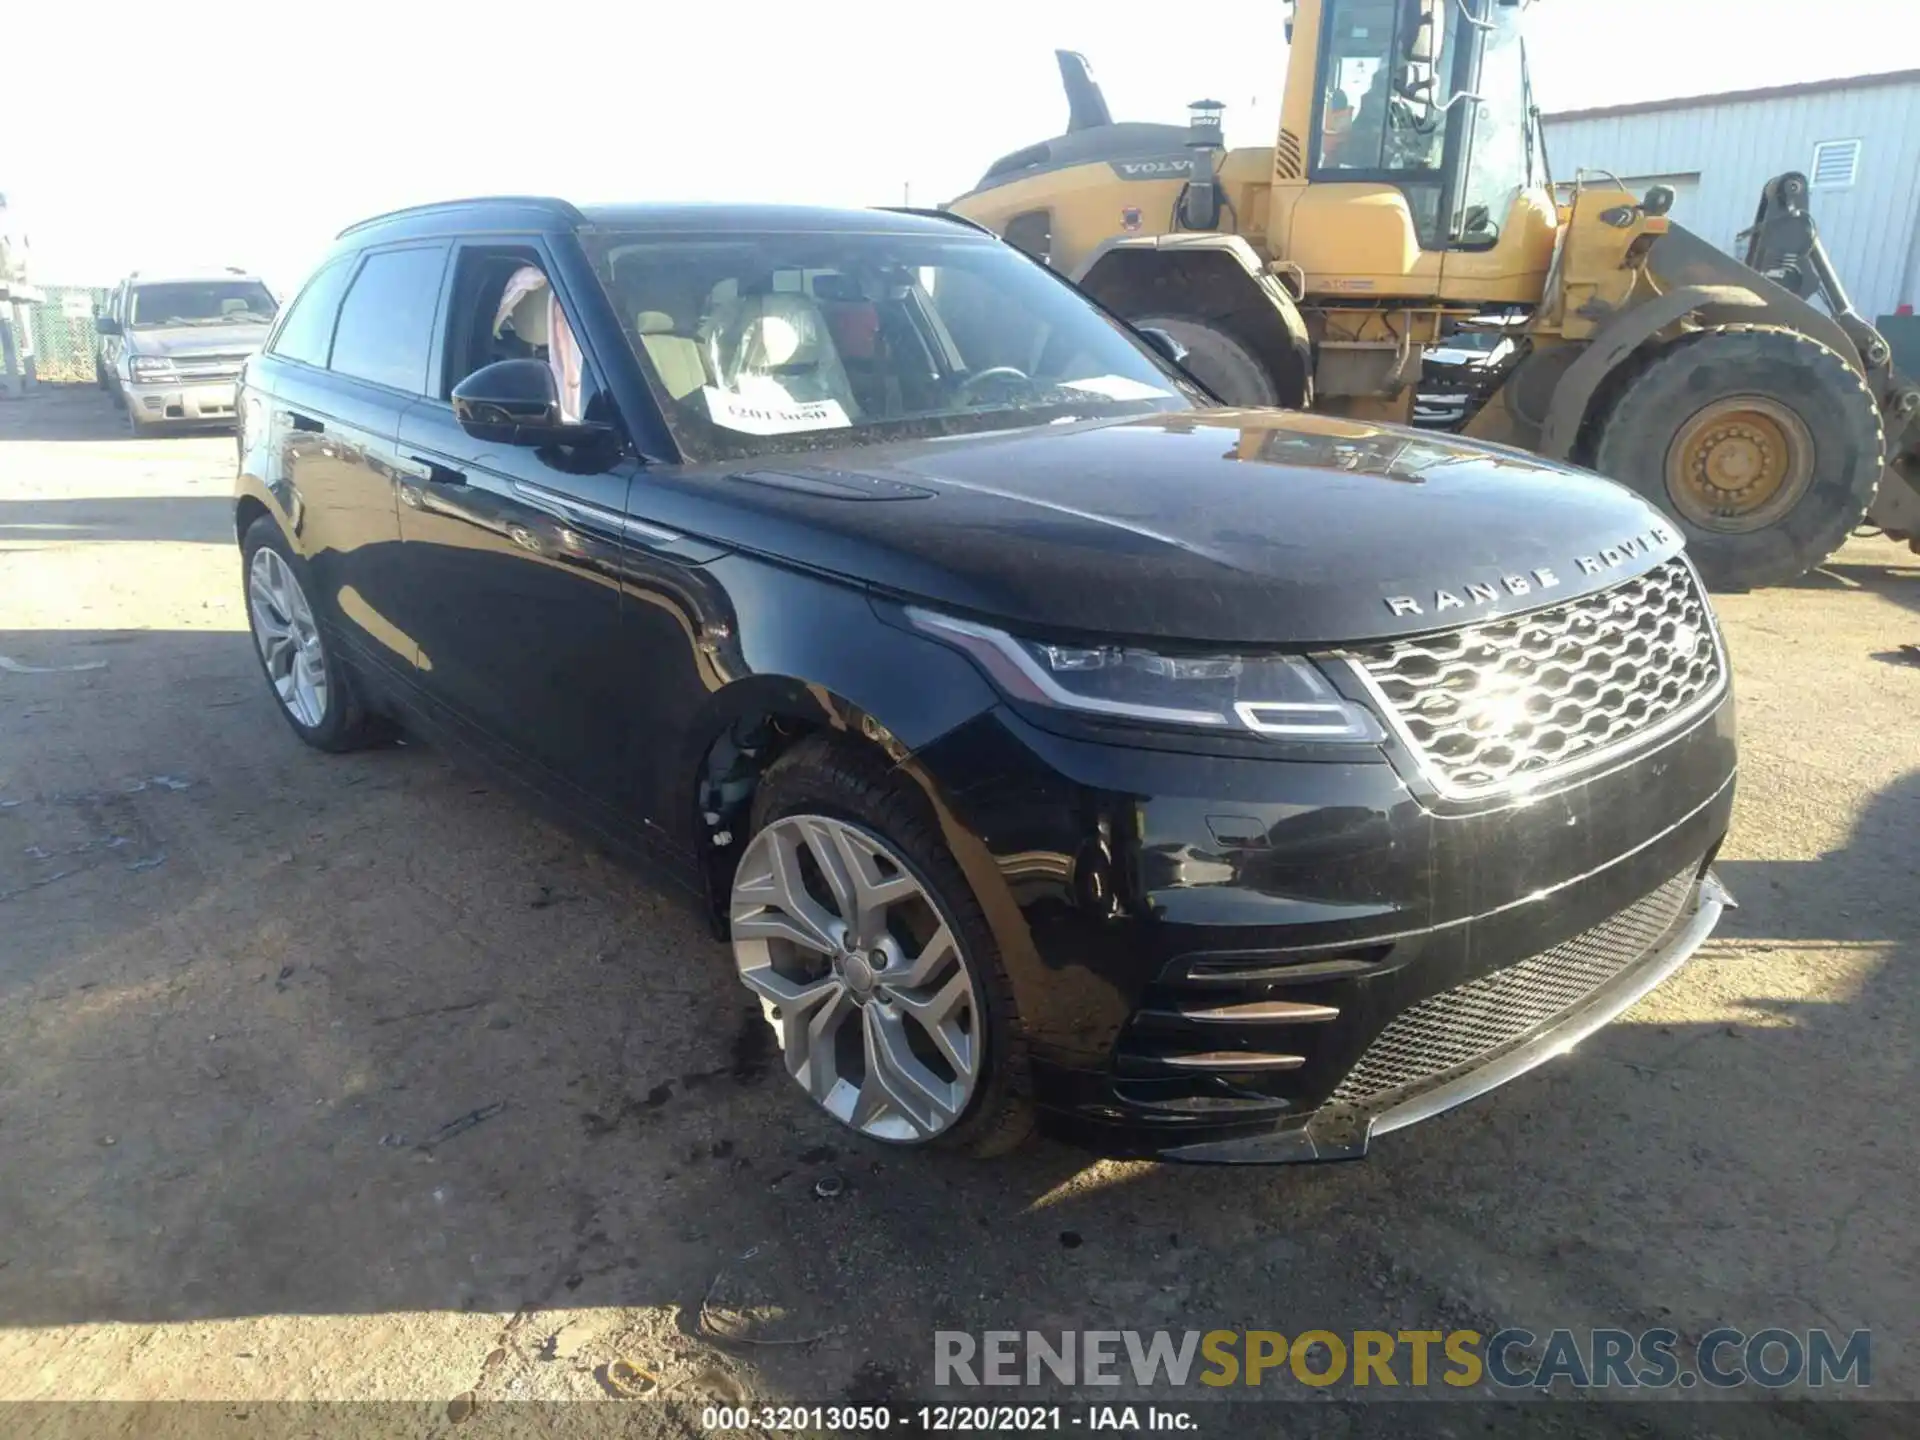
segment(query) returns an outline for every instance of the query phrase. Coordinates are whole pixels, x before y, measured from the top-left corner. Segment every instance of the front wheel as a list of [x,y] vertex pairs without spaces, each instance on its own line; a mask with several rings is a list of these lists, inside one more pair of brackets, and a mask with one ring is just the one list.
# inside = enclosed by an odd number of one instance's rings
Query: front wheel
[[1777,327],[1729,326],[1698,332],[1673,343],[1628,381],[1601,422],[1593,457],[1595,468],[1639,491],[1680,525],[1692,556],[1712,589],[1740,589],[1789,582],[1819,564],[1844,542],[1872,502],[1883,464],[1883,438],[1878,405],[1859,374],[1839,354],[1802,333]]
[[871,1139],[906,1146],[937,1145],[989,1156],[1011,1148],[1030,1130],[1027,1069],[1012,992],[979,902],[943,841],[923,795],[877,760],[845,743],[822,737],[801,742],[768,771],[754,800],[751,836],[735,872],[730,901],[731,943],[738,978],[759,1000],[789,1074],[815,1104],[847,1127]]

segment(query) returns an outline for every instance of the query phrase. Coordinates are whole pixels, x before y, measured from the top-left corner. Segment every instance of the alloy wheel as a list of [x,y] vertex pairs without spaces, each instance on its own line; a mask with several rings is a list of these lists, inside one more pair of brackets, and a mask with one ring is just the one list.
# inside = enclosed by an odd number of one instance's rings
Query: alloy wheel
[[274,690],[291,716],[308,730],[319,727],[327,711],[328,685],[323,646],[310,606],[290,566],[272,546],[262,546],[254,552],[248,575],[248,609],[254,636]]
[[740,980],[759,997],[789,1073],[825,1111],[857,1131],[882,1140],[919,1143],[936,1137],[958,1122],[974,1092],[980,1061],[982,1022],[972,978],[950,922],[927,889],[886,841],[855,824],[827,816],[797,815],[772,822],[753,839],[736,870],[730,908],[734,957]]

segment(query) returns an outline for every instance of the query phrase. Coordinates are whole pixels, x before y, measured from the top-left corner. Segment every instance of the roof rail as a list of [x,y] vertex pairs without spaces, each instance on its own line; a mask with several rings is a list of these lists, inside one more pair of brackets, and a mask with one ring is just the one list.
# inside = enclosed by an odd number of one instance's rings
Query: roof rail
[[421,204],[375,215],[349,225],[339,232],[335,239],[340,239],[379,223],[403,217],[492,205],[516,205],[546,209],[557,218],[573,224],[585,223],[585,216],[570,202],[554,197],[523,195],[471,197]]
[[905,206],[882,206],[877,208],[883,211],[943,220],[970,228],[998,239],[997,232],[978,222],[942,207],[938,208]]

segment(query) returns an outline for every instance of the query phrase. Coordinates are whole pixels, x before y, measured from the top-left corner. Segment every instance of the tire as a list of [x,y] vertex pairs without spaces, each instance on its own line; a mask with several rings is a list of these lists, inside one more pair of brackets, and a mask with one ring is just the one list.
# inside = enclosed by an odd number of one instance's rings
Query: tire
[[[987,1158],[1018,1146],[1032,1130],[1030,1073],[1013,992],[980,904],[947,846],[924,793],[851,742],[818,735],[795,744],[763,777],[752,806],[751,833],[735,875],[730,913],[733,956],[744,985],[762,1001],[787,1070],[820,1108],[863,1137],[902,1147],[940,1148]],[[766,904],[769,845],[798,831],[817,840],[825,833],[883,853],[869,873],[882,885],[917,884],[919,892],[889,903],[879,941],[868,933],[830,962],[826,948],[761,937],[790,931],[782,907]],[[968,1054],[972,1064],[971,1089],[963,1105],[954,1099],[929,1122],[913,1121],[900,1106],[861,1117],[873,1084],[871,1027],[892,1023],[900,1034],[931,991],[953,995],[965,980]],[[952,967],[933,972],[924,990],[900,989],[906,965],[942,947],[922,942],[942,924],[953,943]],[[824,1018],[838,1016],[824,1033],[855,1053],[863,1071],[858,1083],[831,1059],[823,1065],[812,1058]],[[801,1011],[787,994],[769,994],[771,980],[783,986],[839,986],[840,994]],[[924,1025],[918,1035],[927,1079],[954,1081],[959,1072],[935,1054]],[[838,920],[815,850],[808,886],[823,918]],[[809,1057],[798,1062],[788,1047],[782,1017],[790,1009]],[[802,964],[810,978],[790,980],[765,963],[776,950],[788,965]],[[839,969],[843,961],[861,967],[872,989],[857,1000],[856,981]],[[890,964],[867,969],[864,956],[881,959],[881,942],[892,952]],[[841,1034],[849,1021],[860,1027],[852,1037]],[[831,1084],[830,1098],[816,1093]]]
[[97,350],[93,358],[94,376],[96,385],[103,390],[110,389],[107,372],[102,363]]
[[1165,331],[1189,350],[1184,366],[1227,405],[1254,408],[1270,408],[1280,405],[1279,389],[1258,358],[1235,337],[1205,321],[1175,316],[1151,316],[1131,321],[1138,328],[1157,328]]
[[[1593,467],[1636,490],[1679,524],[1690,552],[1711,589],[1732,590],[1787,583],[1820,563],[1844,542],[1871,504],[1885,460],[1879,408],[1859,374],[1836,352],[1800,332],[1775,327],[1729,326],[1697,332],[1667,346],[1626,381],[1604,414],[1592,451]],[[1777,463],[1786,471],[1771,487],[1763,479],[1752,493],[1772,498],[1751,505],[1739,491],[1711,487],[1702,455],[1714,453],[1714,434],[1744,436],[1723,444],[1744,446],[1733,479]],[[1716,432],[1711,427],[1723,417],[1740,423]],[[1709,509],[1725,496],[1724,514]]]
[[[305,598],[309,579],[304,561],[292,550],[272,516],[261,515],[249,527],[242,541],[242,586],[256,654],[278,710],[300,740],[318,750],[339,753],[370,747],[391,738],[391,723],[365,707],[356,677],[314,627],[310,643],[323,684],[307,689],[300,704],[284,696],[268,656],[269,644],[265,631],[275,628],[261,619],[266,602],[256,586],[256,564],[262,551],[270,551],[293,586],[310,627],[313,613]],[[289,657],[289,669],[300,664],[298,657]]]

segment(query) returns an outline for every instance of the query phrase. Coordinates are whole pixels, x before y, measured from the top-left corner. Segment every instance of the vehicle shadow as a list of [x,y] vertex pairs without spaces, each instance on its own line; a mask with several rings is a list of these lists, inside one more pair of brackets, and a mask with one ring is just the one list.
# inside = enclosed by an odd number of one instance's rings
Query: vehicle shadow
[[[299,747],[279,719],[242,633],[33,632],[48,673],[0,676],[0,1327],[447,1311],[535,1315],[514,1345],[532,1352],[573,1309],[658,1306],[679,1335],[748,1368],[769,1394],[901,1398],[928,1393],[935,1328],[1364,1328],[1534,1320],[1566,1325],[1603,1296],[1608,1324],[1669,1310],[1677,1322],[1878,1324],[1892,1334],[1920,1276],[1878,1241],[1862,1207],[1906,1191],[1909,1130],[1920,894],[1882,889],[1920,820],[1916,776],[1880,795],[1845,849],[1816,865],[1729,864],[1748,906],[1696,966],[1743,1018],[1667,1024],[1638,1012],[1564,1060],[1467,1109],[1381,1141],[1366,1165],[1239,1171],[1104,1162],[1048,1141],[992,1164],[855,1143],[795,1094],[723,949],[681,903],[421,745],[326,757]],[[1806,942],[1854,956],[1857,971],[1796,999],[1797,972],[1750,962],[1759,947]],[[1880,908],[1836,916],[1832,898],[1873,892]],[[1754,1246],[1777,1252],[1752,1282]],[[54,670],[108,656],[105,670]]]
[[132,438],[125,416],[114,397],[98,386],[81,384],[48,384],[43,382],[24,395],[0,400],[0,441],[100,441]]
[[1903,546],[1884,541],[1883,549],[1887,557],[1884,561],[1834,560],[1817,567],[1795,581],[1787,588],[1808,590],[1849,591],[1865,590],[1913,610],[1920,610],[1920,557]]
[[126,415],[114,396],[98,386],[78,383],[50,384],[43,382],[21,397],[0,397],[0,442],[101,442],[138,440],[142,443],[232,434],[232,426],[199,425],[159,430],[137,437],[132,434]]
[[233,501],[224,495],[176,496],[114,497],[95,499],[0,500],[0,544],[29,543],[160,541],[233,544]]

